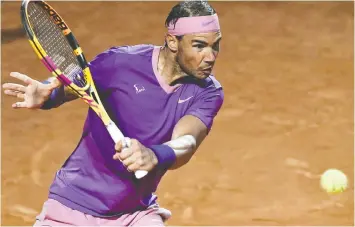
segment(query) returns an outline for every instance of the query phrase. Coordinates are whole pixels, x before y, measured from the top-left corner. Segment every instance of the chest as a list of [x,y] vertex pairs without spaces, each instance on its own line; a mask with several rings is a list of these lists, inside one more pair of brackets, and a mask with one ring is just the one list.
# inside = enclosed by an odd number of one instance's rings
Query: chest
[[192,105],[194,97],[193,90],[186,85],[183,85],[174,92],[167,94],[153,78],[146,76],[144,80],[140,77],[136,78],[132,75],[130,78],[120,80],[120,82],[111,88],[109,93],[104,101],[105,106],[108,111],[111,118],[115,121],[126,136],[137,138],[148,143],[152,141],[160,142],[169,140],[175,125],[187,112]]

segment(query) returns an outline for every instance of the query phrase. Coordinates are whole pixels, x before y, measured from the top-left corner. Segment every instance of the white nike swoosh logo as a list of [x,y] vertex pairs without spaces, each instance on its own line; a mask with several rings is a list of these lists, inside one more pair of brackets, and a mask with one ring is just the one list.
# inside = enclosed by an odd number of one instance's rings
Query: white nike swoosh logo
[[191,99],[193,96],[191,96],[185,99],[180,99],[180,97],[178,101],[179,105],[181,103],[183,103]]
[[204,26],[206,26],[212,23],[213,21],[214,23],[214,20],[210,20],[212,21],[204,22],[201,24]]

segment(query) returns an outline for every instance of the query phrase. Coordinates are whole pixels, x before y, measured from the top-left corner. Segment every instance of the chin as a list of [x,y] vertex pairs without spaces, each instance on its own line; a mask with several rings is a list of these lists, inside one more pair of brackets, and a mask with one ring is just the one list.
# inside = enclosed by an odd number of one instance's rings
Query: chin
[[197,78],[200,80],[204,80],[210,76],[208,75],[204,75]]
[[197,73],[197,75],[196,73],[194,77],[198,79],[203,80],[210,76],[210,74],[201,73]]
[[185,70],[185,72],[190,78],[190,79],[192,78],[196,80],[204,80],[211,75],[211,74],[200,72],[186,72]]

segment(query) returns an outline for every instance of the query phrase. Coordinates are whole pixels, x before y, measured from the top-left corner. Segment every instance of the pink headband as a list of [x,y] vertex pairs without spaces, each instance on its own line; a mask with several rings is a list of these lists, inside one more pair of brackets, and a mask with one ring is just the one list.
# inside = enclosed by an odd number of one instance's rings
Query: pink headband
[[168,33],[172,35],[183,35],[188,34],[199,33],[216,32],[220,30],[220,27],[218,18],[217,14],[213,14],[215,15],[207,16],[187,17],[183,17],[178,19],[175,26],[174,25],[173,23],[170,23],[168,27]]

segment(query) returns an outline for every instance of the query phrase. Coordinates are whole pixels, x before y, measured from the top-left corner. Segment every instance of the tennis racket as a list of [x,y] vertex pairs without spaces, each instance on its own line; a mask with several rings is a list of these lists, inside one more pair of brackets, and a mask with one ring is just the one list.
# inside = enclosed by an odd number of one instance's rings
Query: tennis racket
[[[124,148],[130,147],[130,140],[124,137],[124,135],[108,115],[101,101],[94,84],[89,67],[82,50],[68,26],[56,11],[52,7],[42,0],[23,0],[21,7],[21,15],[22,23],[29,39],[29,42],[41,61],[53,75],[59,79],[63,85],[71,89],[72,92],[80,98],[92,108],[100,118],[106,127],[110,135],[115,143],[121,141]],[[148,171],[142,170],[135,171],[136,178],[140,179],[146,175]]]

